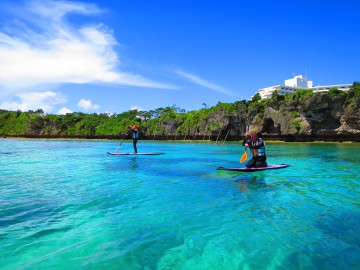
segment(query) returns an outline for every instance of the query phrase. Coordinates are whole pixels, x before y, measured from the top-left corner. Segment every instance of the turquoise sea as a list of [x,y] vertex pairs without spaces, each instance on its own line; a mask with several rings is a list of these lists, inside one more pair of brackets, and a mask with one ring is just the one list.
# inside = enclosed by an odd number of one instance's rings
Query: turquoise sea
[[[138,146],[139,152],[166,152],[160,156],[113,156],[106,154],[118,147],[119,141],[65,140],[0,139],[0,269],[10,269],[213,269],[360,269],[360,143],[267,143],[268,164],[288,163],[292,166],[285,169],[248,173],[217,171],[218,166],[244,166],[238,162],[245,149],[240,143],[226,142],[222,147],[212,142],[177,142],[139,141]],[[125,140],[118,151],[132,151],[132,143]]]

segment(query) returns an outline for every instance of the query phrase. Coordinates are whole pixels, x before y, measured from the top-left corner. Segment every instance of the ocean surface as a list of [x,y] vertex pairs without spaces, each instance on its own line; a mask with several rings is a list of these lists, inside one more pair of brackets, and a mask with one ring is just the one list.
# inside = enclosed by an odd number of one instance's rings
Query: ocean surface
[[[119,141],[7,139],[0,139],[0,266],[2,270],[31,269],[205,269],[360,269],[360,143],[267,143],[268,164],[290,164],[289,168],[251,173],[228,172],[215,170],[221,166],[228,167],[245,166],[238,161],[245,150],[241,143],[227,142],[222,146],[209,142],[180,142],[138,141],[138,152],[166,152],[159,156],[113,156],[106,154],[118,147]],[[124,141],[118,151],[132,151],[132,142]]]

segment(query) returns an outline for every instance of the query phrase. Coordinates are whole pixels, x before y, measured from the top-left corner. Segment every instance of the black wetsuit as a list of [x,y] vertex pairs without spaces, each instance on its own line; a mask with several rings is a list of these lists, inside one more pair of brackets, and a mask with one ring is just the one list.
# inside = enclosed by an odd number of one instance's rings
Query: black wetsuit
[[133,128],[132,133],[133,144],[134,152],[137,153],[137,146],[138,136],[138,132],[137,128],[135,131]]

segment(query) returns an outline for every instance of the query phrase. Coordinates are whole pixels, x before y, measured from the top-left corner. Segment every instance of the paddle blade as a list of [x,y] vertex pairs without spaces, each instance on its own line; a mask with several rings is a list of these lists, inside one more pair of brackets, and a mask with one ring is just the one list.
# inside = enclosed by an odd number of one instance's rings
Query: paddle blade
[[247,152],[245,149],[243,156],[242,154],[242,156],[240,160],[240,163],[242,163],[246,161],[248,157]]

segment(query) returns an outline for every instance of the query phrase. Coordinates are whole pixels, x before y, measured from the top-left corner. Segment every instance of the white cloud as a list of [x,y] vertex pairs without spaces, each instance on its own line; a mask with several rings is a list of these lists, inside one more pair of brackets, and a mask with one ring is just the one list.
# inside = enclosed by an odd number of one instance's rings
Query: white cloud
[[94,104],[90,101],[92,100],[81,99],[78,104],[78,106],[88,111],[93,110],[94,110],[94,111],[98,109],[100,107],[96,104]]
[[20,101],[4,102],[0,104],[0,108],[7,110],[19,110],[24,111],[41,109],[45,112],[51,112],[54,106],[67,102],[67,100],[62,93],[59,93],[47,91],[48,92],[41,92],[21,93],[17,95],[17,99]]
[[214,90],[227,95],[233,95],[232,93],[223,87],[210,82],[203,79],[197,76],[181,70],[174,70],[174,72],[184,78],[185,78],[193,83],[194,83],[203,87]]
[[57,113],[57,114],[62,115],[66,115],[68,113],[72,113],[73,111],[65,107],[61,108]]
[[32,0],[25,6],[16,11],[17,18],[9,25],[0,29],[0,89],[9,93],[30,88],[30,87],[42,84],[51,84],[74,83],[80,84],[91,83],[103,83],[120,84],[143,87],[175,89],[174,86],[148,79],[138,74],[130,73],[119,70],[120,64],[119,55],[115,52],[115,48],[118,44],[113,35],[112,31],[102,24],[73,27],[64,19],[65,15],[77,13],[88,15],[98,14],[102,11],[94,5],[77,2],[45,0]]
[[133,106],[129,109],[131,110],[144,111],[146,110],[138,106]]

